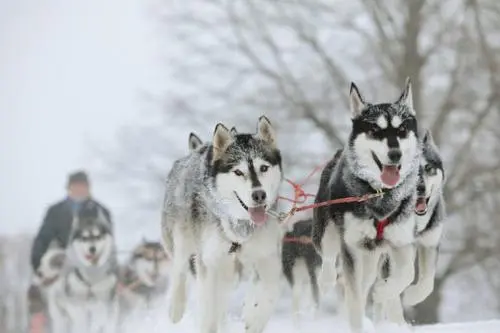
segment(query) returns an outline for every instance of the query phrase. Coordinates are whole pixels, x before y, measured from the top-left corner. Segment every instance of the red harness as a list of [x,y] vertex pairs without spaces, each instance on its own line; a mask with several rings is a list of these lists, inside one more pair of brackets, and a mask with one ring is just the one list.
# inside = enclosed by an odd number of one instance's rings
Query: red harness
[[377,221],[376,228],[377,233],[376,236],[376,240],[383,240],[384,236],[384,231],[385,227],[389,224],[389,220],[387,218],[379,221]]

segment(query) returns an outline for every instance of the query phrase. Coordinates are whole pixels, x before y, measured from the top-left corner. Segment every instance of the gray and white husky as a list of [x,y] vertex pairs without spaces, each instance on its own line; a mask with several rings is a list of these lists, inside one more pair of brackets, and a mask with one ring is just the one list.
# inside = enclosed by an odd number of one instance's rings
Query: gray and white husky
[[[445,182],[445,172],[440,154],[429,130],[425,130],[422,139],[422,154],[420,162],[420,169],[419,182],[417,188],[417,203],[415,208],[416,220],[416,228],[415,247],[417,254],[417,261],[418,275],[415,284],[410,285],[403,293],[401,301],[397,299],[380,307],[379,311],[384,311],[378,316],[386,316],[379,319],[387,319],[399,323],[404,323],[404,316],[401,302],[406,306],[414,306],[427,298],[434,288],[438,250],[439,245],[443,231],[443,221],[446,216],[445,204],[443,196],[443,189]],[[390,259],[384,266],[381,275],[389,276],[392,272]]]
[[[383,197],[363,202],[358,202],[319,207],[314,210],[313,241],[318,250],[322,253],[324,264],[333,266],[328,268],[333,271],[336,258],[340,255],[345,290],[344,297],[351,330],[357,332],[362,332],[367,296],[371,288],[374,302],[378,303],[397,298],[414,279],[414,253],[412,245],[414,240],[416,192],[420,154],[416,116],[413,106],[410,80],[407,79],[405,87],[399,99],[395,102],[376,104],[369,103],[364,100],[355,84],[351,83],[350,96],[350,103],[352,122],[352,129],[345,147],[332,160],[323,170],[317,195],[316,203],[338,198],[362,196],[366,194],[383,191]],[[385,279],[376,280],[381,257],[385,252],[391,257],[393,275]]]
[[96,216],[74,217],[73,227],[66,252],[66,259],[62,274],[48,300],[49,314],[51,321],[53,333],[115,333],[118,315],[118,303],[116,295],[117,279],[117,266],[115,246],[109,222],[100,208]]
[[199,303],[201,312],[200,320],[201,332],[214,333],[221,329],[227,308],[228,297],[233,286],[235,267],[234,255],[245,266],[254,271],[253,290],[249,291],[244,310],[245,330],[250,333],[259,333],[263,331],[274,309],[280,291],[279,284],[281,273],[280,257],[282,234],[278,221],[266,213],[274,207],[283,177],[280,151],[277,146],[274,129],[267,117],[261,116],[259,120],[257,134],[233,134],[221,123],[216,125],[211,144],[199,148],[184,158],[176,161],[168,176],[162,218],[163,244],[172,261],[168,298],[170,319],[175,323],[183,317],[186,305],[186,276],[189,270],[189,259],[193,252],[196,256],[196,272],[200,295]]
[[169,259],[164,250],[160,242],[147,241],[144,238],[141,242],[134,250],[124,269],[120,280],[123,285],[123,297],[125,301],[125,307],[128,313],[152,307],[159,298],[166,293],[168,284],[168,277]]

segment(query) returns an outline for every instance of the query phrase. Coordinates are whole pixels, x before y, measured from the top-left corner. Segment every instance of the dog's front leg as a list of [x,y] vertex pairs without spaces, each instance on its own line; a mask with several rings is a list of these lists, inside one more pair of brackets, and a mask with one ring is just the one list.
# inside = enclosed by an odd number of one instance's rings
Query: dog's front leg
[[177,323],[183,318],[187,303],[187,298],[186,283],[190,257],[192,253],[188,245],[189,243],[180,226],[176,226],[173,236],[174,242],[174,251],[172,259],[172,267],[169,275],[170,281],[169,289],[167,293],[167,298],[169,305],[168,311],[170,320],[174,323]]
[[390,300],[399,299],[402,292],[410,285],[414,278],[415,272],[414,265],[415,249],[413,244],[397,247],[393,247],[390,252],[391,274],[385,279],[379,279],[374,287],[373,294],[373,300],[377,303],[385,303]]
[[51,332],[54,333],[68,333],[68,319],[61,305],[59,304],[57,299],[49,299],[48,306],[48,311],[50,320]]
[[220,331],[224,321],[229,300],[230,293],[232,289],[234,280],[234,260],[229,254],[224,254],[216,259],[199,256],[199,260],[197,260],[197,273],[198,291],[200,294],[199,308],[200,312],[200,332],[205,333],[216,333]]
[[418,264],[419,276],[416,284],[407,288],[403,294],[403,302],[405,305],[412,306],[421,302],[427,298],[434,288],[434,283],[436,266],[438,251],[438,247],[425,247],[419,244],[418,249]]
[[119,304],[117,299],[116,298],[111,300],[111,304],[107,305],[109,315],[106,322],[105,323],[104,328],[105,326],[105,333],[117,333],[118,331],[118,319],[120,316],[120,309]]
[[70,333],[88,333],[89,326],[88,317],[88,312],[89,310],[87,302],[80,302],[77,301],[73,302],[67,302],[66,308],[69,320],[70,328],[67,332]]
[[246,333],[261,333],[264,329],[275,308],[276,303],[279,296],[280,290],[281,265],[278,253],[273,253],[267,257],[258,259],[255,263],[254,268],[255,270],[253,280],[253,285],[247,293],[243,313]]
[[376,278],[377,274],[377,267],[380,256],[380,253],[376,251],[370,252],[366,250],[344,245],[342,248],[342,257],[344,296],[350,327],[353,332],[363,332],[363,322],[365,315],[365,311],[368,293]]
[[322,290],[326,292],[330,287],[334,287],[337,281],[337,277],[336,262],[338,257],[340,253],[340,238],[337,230],[332,221],[326,227],[324,235],[322,241],[322,263],[320,279],[322,288]]

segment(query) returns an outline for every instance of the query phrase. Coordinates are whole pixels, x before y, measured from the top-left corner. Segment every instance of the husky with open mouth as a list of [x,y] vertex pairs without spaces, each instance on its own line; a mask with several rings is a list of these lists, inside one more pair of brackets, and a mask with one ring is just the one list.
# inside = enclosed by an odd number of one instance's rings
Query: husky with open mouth
[[[417,256],[418,275],[415,284],[410,285],[403,293],[401,298],[381,306],[380,320],[387,319],[399,323],[404,323],[404,315],[401,302],[406,306],[413,306],[425,300],[434,289],[434,284],[439,246],[443,231],[443,221],[446,216],[445,204],[443,196],[443,188],[445,184],[445,172],[441,156],[429,130],[424,130],[422,141],[422,154],[420,162],[420,170],[417,188],[417,202],[415,207],[416,221],[416,231],[415,244]],[[388,276],[392,274],[390,257],[382,266],[381,276]]]
[[[315,202],[322,202],[343,197],[359,197],[370,193],[384,192],[383,197],[375,198],[362,202],[355,202],[319,207],[314,210],[313,241],[316,247],[322,254],[324,265],[331,265],[330,270],[334,270],[336,258],[340,255],[344,286],[344,297],[351,330],[355,332],[363,332],[363,321],[368,293],[372,290],[373,302],[378,303],[397,298],[413,280],[414,272],[414,253],[412,245],[414,240],[416,193],[420,155],[421,151],[418,136],[416,115],[413,107],[411,86],[409,78],[400,97],[396,102],[373,104],[365,101],[354,83],[350,86],[350,103],[352,122],[352,129],[346,144],[323,170]],[[380,260],[386,252],[391,258],[393,274],[388,278],[376,281]]]
[[55,284],[48,300],[49,315],[51,319],[53,333],[80,333],[116,332],[119,308],[116,292],[117,284],[117,260],[114,239],[110,228],[110,224],[102,210],[98,208],[97,216],[74,217],[73,228],[70,237],[64,267],[60,277]]
[[443,230],[443,221],[446,216],[445,202],[443,196],[443,190],[445,183],[445,172],[439,150],[435,144],[430,131],[426,130],[423,137],[421,164],[423,185],[425,197],[418,200],[415,211],[416,215],[417,231],[416,241],[417,247],[418,269],[418,278],[416,284],[409,287],[403,294],[403,303],[409,306],[417,304],[423,301],[432,291],[434,287],[438,249]]
[[215,128],[211,144],[200,147],[175,163],[167,178],[166,191],[162,219],[163,246],[172,259],[168,297],[169,303],[169,318],[175,323],[183,317],[186,305],[186,276],[189,271],[189,259],[194,252],[200,304],[200,332],[215,333],[222,327],[228,304],[228,298],[233,286],[236,258],[254,272],[253,287],[246,298],[244,312],[245,330],[249,333],[262,333],[273,311],[280,292],[279,282],[281,277],[281,248],[282,232],[277,220],[266,213],[268,209],[274,209],[283,177],[280,151],[277,146],[274,128],[266,117],[262,116],[258,120],[257,134],[233,133],[220,122]]

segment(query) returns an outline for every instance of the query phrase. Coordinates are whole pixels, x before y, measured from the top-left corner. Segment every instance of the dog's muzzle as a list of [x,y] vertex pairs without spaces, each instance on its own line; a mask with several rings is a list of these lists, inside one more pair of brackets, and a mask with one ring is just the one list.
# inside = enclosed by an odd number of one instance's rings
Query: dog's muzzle
[[[252,207],[248,207],[241,199],[236,192],[234,192],[236,197],[243,208],[249,213],[251,221],[258,226],[264,225],[267,220],[267,216],[266,207],[268,207],[264,204]],[[255,197],[261,201],[265,201],[266,196],[264,190],[259,192],[263,192],[255,195]],[[254,194],[259,191],[255,191],[252,193],[252,197],[255,201]]]
[[400,174],[401,164],[390,164],[384,165],[373,151],[371,151],[372,157],[377,165],[381,172],[380,178],[383,184],[387,185],[389,187],[394,187],[398,182],[400,178]]

